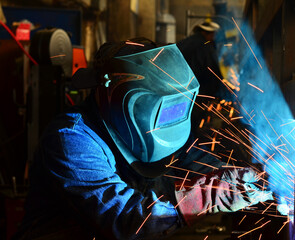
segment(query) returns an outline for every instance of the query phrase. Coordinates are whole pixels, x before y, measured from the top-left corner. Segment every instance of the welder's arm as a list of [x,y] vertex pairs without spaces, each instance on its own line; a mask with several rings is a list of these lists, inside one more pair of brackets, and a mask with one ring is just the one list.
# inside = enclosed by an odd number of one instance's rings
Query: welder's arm
[[257,175],[251,168],[240,168],[240,169],[232,168],[233,169],[219,170],[201,177],[197,177],[185,182],[180,181],[176,183],[176,197],[179,204],[178,206],[186,222],[190,225],[201,216],[209,213],[226,212],[233,212],[255,204],[269,200],[273,200],[272,192],[264,191],[260,190],[255,184],[258,180]]

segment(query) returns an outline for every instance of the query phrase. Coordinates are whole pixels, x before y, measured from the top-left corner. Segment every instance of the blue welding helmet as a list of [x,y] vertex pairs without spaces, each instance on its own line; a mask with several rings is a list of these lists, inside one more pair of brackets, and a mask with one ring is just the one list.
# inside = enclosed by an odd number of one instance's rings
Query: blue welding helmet
[[99,107],[99,111],[107,129],[115,144],[129,164],[142,175],[152,177],[160,175],[163,165],[170,161],[170,157],[183,147],[189,138],[191,127],[190,117],[195,98],[198,93],[199,83],[177,46],[173,44],[162,47],[157,47],[152,43],[136,43],[128,41],[116,45],[104,44],[96,55],[96,64],[94,69],[79,69],[72,78],[73,85],[77,88],[96,88],[96,97]]
[[198,93],[199,84],[192,71],[186,62],[183,56],[175,44],[162,47],[155,48],[133,54],[115,57],[110,63],[109,72],[104,75],[104,84],[98,88],[99,94],[98,94],[101,107],[101,113],[111,136],[122,153],[130,164],[135,162],[152,163],[159,161],[180,149],[186,142],[190,134],[191,126],[190,117],[195,98]]

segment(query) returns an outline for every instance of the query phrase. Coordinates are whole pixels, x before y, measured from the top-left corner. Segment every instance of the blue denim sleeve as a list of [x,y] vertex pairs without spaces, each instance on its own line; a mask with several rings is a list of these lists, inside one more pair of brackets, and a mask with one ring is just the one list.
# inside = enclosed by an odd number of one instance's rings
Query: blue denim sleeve
[[48,135],[43,141],[43,154],[44,158],[43,163],[56,189],[57,194],[61,195],[77,213],[77,217],[83,218],[95,233],[103,233],[116,239],[158,239],[177,229],[180,224],[180,218],[173,204],[168,201],[156,200],[161,196],[157,196],[153,190],[144,195],[140,192],[132,188],[121,179],[116,168],[116,164],[114,156],[109,148],[103,140],[87,126],[81,123],[78,123],[71,127],[61,129],[56,133]]

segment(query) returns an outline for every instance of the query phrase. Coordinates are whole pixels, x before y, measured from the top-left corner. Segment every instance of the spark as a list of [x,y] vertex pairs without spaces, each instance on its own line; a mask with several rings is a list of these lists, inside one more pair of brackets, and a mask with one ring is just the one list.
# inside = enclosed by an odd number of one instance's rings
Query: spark
[[140,46],[144,47],[144,44],[136,43],[128,40],[124,43],[126,44],[133,45]]
[[218,155],[213,153],[201,148],[194,146],[193,147],[195,148],[208,153],[218,158],[222,158]]
[[262,70],[262,67],[254,52],[251,47],[247,40],[240,29],[238,25],[232,16],[232,19],[237,28],[244,39],[245,41],[252,53],[260,67]]
[[182,189],[187,178],[189,173],[189,171],[187,171],[187,173],[185,177],[179,190],[180,191]]
[[149,217],[150,217],[151,213],[149,213],[149,214],[145,219],[141,225],[136,232],[137,235],[138,233],[142,227]]
[[190,84],[195,77],[196,76],[193,76],[190,81],[186,87],[186,90]]
[[255,225],[259,223],[259,222],[265,218],[266,217],[262,217],[262,218],[258,220],[258,221],[254,223]]
[[171,165],[180,159],[176,159],[174,160],[175,155],[173,155],[169,164],[165,166],[170,166]]
[[154,62],[156,59],[164,49],[163,47],[151,61]]
[[194,171],[188,170],[183,168],[177,167],[170,165],[172,166],[167,166],[166,164],[166,167],[168,167],[180,170],[188,172],[186,171],[188,171],[192,173],[198,174],[204,176],[206,176],[206,174],[201,173]]
[[230,111],[229,116],[231,119],[232,121],[232,117],[234,112],[234,108],[232,107]]
[[160,199],[165,195],[162,195],[158,198],[152,203],[147,207],[147,209],[151,207],[153,205]]
[[171,85],[172,84],[166,83],[173,88],[187,98],[192,102],[199,107],[204,110],[199,104],[194,101],[189,97],[182,92]]
[[[151,63],[165,74],[168,76],[177,83],[190,93],[193,95],[195,94],[191,92],[192,91],[187,90],[185,86],[184,86],[178,81],[165,71],[153,62],[150,60],[148,61]],[[173,85],[171,85],[168,83],[171,87]]]
[[227,43],[229,44],[224,44],[224,46],[232,46],[232,43]]
[[262,235],[261,233],[258,240],[261,240]]
[[200,215],[207,212],[208,210],[213,208],[217,206],[218,205],[214,205],[210,207],[209,207],[197,214],[198,217]]
[[159,128],[155,128],[157,129],[152,129],[152,130],[145,132],[147,133],[145,134],[150,133],[154,131],[161,129]]
[[247,84],[258,90],[263,93],[264,91],[256,86],[248,82]]
[[207,240],[209,236],[208,235],[203,239],[206,240]]
[[197,95],[197,97],[202,97],[206,98],[215,99],[215,97],[207,95]]
[[200,147],[202,145],[207,145],[215,143],[220,143],[220,141],[211,141],[213,142],[209,142],[199,143]]
[[[170,175],[163,174],[165,175],[162,175],[168,177],[172,178],[179,179],[183,180],[184,178]],[[185,180],[188,181],[192,181],[189,179]]]
[[295,123],[295,120],[292,121],[287,123],[285,123],[279,126],[282,126],[280,127],[290,124]]
[[203,118],[200,123],[199,126],[199,128],[202,128],[204,124],[205,120],[204,118]]
[[240,117],[235,117],[230,119],[231,121],[239,119],[242,119],[244,117],[242,116],[238,116]]
[[186,152],[187,154],[189,152],[194,145],[198,140],[200,138],[197,138],[188,149]]
[[58,55],[52,56],[49,58],[55,58],[67,56],[64,54],[60,54]]
[[250,233],[254,231],[263,227],[270,222],[272,221],[270,220],[260,226],[249,231],[238,236],[238,238],[242,238],[241,237]]
[[223,134],[217,130],[211,128],[211,130],[226,138],[236,143],[237,144],[239,144],[239,142]]
[[227,162],[226,166],[228,166],[230,160],[233,152],[233,149],[232,149],[229,157]]
[[177,208],[179,205],[187,196],[184,196],[183,199],[182,199],[176,204],[174,208]]
[[277,234],[281,233],[280,232],[289,221],[290,223],[290,220],[288,220],[285,222],[284,223],[280,229],[278,230]]
[[218,169],[220,168],[218,168],[208,164],[196,161],[192,161],[199,164],[204,165],[217,170]]
[[238,225],[240,225],[244,219],[245,219],[247,215],[245,215],[241,220]]
[[263,214],[275,203],[271,203],[262,213]]
[[204,43],[204,45],[210,43],[212,41],[208,41]]

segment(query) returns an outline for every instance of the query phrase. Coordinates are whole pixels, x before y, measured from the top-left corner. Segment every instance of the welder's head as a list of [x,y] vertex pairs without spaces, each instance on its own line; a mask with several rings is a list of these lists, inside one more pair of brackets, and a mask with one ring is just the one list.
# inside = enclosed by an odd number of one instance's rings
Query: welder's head
[[[149,176],[153,175],[148,170],[144,173],[143,169],[147,169],[147,166],[157,166],[157,163],[171,155],[181,148],[186,142],[189,136],[191,127],[190,116],[195,98],[198,92],[199,84],[192,71],[179,50],[175,44],[162,47],[157,47],[150,42],[137,42],[129,41],[115,47],[105,45],[97,54],[96,69],[99,80],[97,84],[97,97],[100,107],[100,112],[107,128],[114,141],[127,161],[144,175]],[[101,57],[102,51],[109,54],[114,54],[106,59]]]
[[200,31],[206,40],[207,41],[214,41],[215,34],[220,28],[219,24],[216,23],[212,21],[207,21],[207,20],[202,23],[203,24],[198,24],[193,28],[193,32],[195,33],[199,31]]

